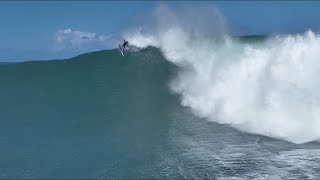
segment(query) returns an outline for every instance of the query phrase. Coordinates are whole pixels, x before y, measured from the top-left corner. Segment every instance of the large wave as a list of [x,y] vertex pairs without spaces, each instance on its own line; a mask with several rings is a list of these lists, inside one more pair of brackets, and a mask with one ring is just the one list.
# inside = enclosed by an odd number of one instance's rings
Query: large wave
[[[171,90],[182,95],[182,105],[190,107],[196,115],[220,123],[226,123],[242,131],[264,135],[297,143],[303,143],[320,139],[320,84],[316,81],[320,76],[320,36],[312,31],[308,31],[303,34],[274,36],[260,43],[249,43],[236,40],[226,35],[225,20],[216,8],[206,11],[201,10],[196,12],[176,13],[166,7],[162,6],[155,11],[155,20],[151,28],[143,27],[135,31],[129,31],[124,35],[133,45],[143,48],[149,46],[159,47],[166,59],[180,67],[179,75],[170,83]],[[210,27],[211,21],[215,24]]]

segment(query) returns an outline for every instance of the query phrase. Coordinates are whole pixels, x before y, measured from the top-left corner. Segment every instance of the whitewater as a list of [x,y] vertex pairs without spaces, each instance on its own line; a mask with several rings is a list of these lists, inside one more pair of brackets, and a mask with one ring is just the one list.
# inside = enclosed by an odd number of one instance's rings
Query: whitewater
[[[263,135],[296,143],[303,143],[320,140],[320,87],[317,83],[317,79],[320,75],[320,35],[310,30],[302,34],[285,34],[269,36],[266,40],[259,42],[242,42],[225,33],[225,25],[224,20],[218,10],[212,11],[201,10],[200,16],[194,18],[190,15],[186,18],[186,14],[197,14],[193,12],[177,13],[162,5],[153,14],[154,21],[151,28],[144,26],[126,32],[124,36],[133,45],[140,48],[151,46],[159,48],[166,59],[180,68],[179,73],[170,83],[171,90],[181,95],[181,105],[190,107],[197,116],[223,124],[227,124],[237,129],[245,132]],[[208,21],[208,12],[214,12],[210,17],[216,21],[212,26],[208,25],[214,20]],[[159,16],[166,13],[166,17]],[[170,19],[169,23],[163,19]]]

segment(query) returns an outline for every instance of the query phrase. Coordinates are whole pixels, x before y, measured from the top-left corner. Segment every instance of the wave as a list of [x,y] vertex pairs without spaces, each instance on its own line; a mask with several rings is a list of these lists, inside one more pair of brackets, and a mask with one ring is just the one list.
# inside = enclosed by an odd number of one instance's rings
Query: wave
[[[179,74],[171,81],[170,86],[173,91],[181,95],[182,100],[181,105],[190,107],[194,113],[200,117],[223,124],[227,124],[242,131],[268,136],[289,141],[295,143],[303,143],[311,141],[319,141],[320,135],[320,87],[316,81],[320,74],[320,35],[309,30],[303,34],[272,36],[262,41],[248,42],[233,38],[225,34],[212,37],[208,36],[209,31],[203,31],[198,25],[188,29],[180,23],[171,23],[161,29],[163,21],[160,21],[157,31],[145,31],[141,28],[135,31],[127,32],[124,36],[134,45],[141,48],[152,46],[158,47],[166,59],[179,67]],[[185,18],[170,12],[177,22]]]
[[[116,50],[95,52],[86,54],[64,61],[30,62],[1,65],[1,81],[4,88],[1,93],[4,99],[15,95],[13,89],[19,89],[20,93],[25,93],[22,99],[17,99],[17,105],[22,101],[29,102],[33,98],[39,100],[39,104],[43,104],[59,98],[53,98],[49,100],[38,98],[38,94],[47,93],[59,97],[56,93],[57,86],[77,92],[82,89],[90,88],[94,94],[102,88],[117,86],[130,83],[131,89],[143,89],[140,93],[148,95],[148,99],[153,99],[148,91],[160,88],[164,91],[164,84],[168,83],[171,90],[180,95],[182,105],[190,108],[194,114],[202,118],[222,124],[227,124],[237,129],[245,132],[263,135],[296,143],[303,143],[320,140],[320,86],[315,82],[320,73],[320,35],[309,30],[303,34],[274,36],[266,38],[253,37],[238,38],[230,37],[214,27],[206,27],[205,22],[198,24],[200,26],[184,26],[189,23],[174,23],[180,19],[171,13],[173,22],[166,26],[162,26],[163,21],[151,31],[144,31],[142,27],[137,31],[130,31],[125,34],[125,38],[133,45],[143,50],[128,51],[124,58]],[[127,91],[126,86],[122,86],[123,97]],[[216,19],[223,20],[217,12]],[[197,21],[189,18],[191,24]],[[149,81],[152,85],[145,87]],[[211,32],[216,35],[211,37]],[[143,107],[148,107],[147,102]],[[224,24],[222,21],[216,24]],[[24,85],[29,82],[29,86]],[[148,47],[153,46],[157,48]]]

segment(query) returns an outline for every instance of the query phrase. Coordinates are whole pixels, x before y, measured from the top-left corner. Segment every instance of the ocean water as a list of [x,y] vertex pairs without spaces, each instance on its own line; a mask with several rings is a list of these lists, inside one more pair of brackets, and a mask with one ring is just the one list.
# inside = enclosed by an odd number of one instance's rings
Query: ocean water
[[[284,61],[279,60],[274,64],[266,54],[270,50],[267,38],[246,38],[238,40],[218,42],[215,50],[184,52],[182,46],[172,50],[164,45],[149,46],[128,50],[123,58],[117,49],[88,53],[66,60],[38,61],[0,65],[0,178],[161,178],[168,178],[261,179],[320,179],[320,145],[317,134],[311,127],[319,129],[317,116],[310,120],[308,116],[302,116],[306,112],[314,113],[315,109],[303,109],[295,114],[296,118],[282,118],[293,111],[284,104],[280,104],[285,100],[276,98],[272,101],[278,104],[278,109],[270,105],[272,110],[260,109],[249,103],[274,95],[259,92],[257,87],[267,83],[275,94],[282,93],[282,86],[276,83],[285,80],[276,78],[260,84],[248,84],[252,81],[242,77],[244,72],[256,72],[244,77],[258,76],[267,70],[260,65],[254,67],[252,60],[266,62],[273,68],[284,62],[290,62],[290,57]],[[305,50],[311,52],[314,45],[311,38],[319,38],[312,34],[291,38],[283,40],[298,45],[312,46]],[[313,85],[297,81],[296,86],[300,87],[302,94],[308,91],[314,92]],[[313,62],[308,53],[302,53],[303,59],[299,59],[302,63]],[[319,73],[315,66],[298,66],[309,72]],[[140,35],[129,41],[138,48]],[[242,68],[237,75],[239,84],[229,75]],[[295,107],[296,94],[288,94],[293,99],[290,107]],[[291,123],[301,122],[301,128],[292,128]],[[295,68],[294,64],[283,64],[288,66],[285,72]],[[253,53],[250,60],[245,62],[246,53]],[[233,103],[234,107],[227,103],[216,106],[221,101]],[[241,91],[245,87],[255,89],[247,92]],[[296,73],[295,80],[306,76]],[[223,98],[219,101],[211,93],[216,94]],[[246,93],[256,93],[255,97],[248,97]],[[224,62],[211,63],[216,61],[216,57]],[[245,71],[242,62],[250,69]],[[218,82],[215,72],[220,72]],[[280,127],[278,121],[284,122]],[[276,49],[281,49],[281,43]],[[206,60],[201,59],[206,56]]]

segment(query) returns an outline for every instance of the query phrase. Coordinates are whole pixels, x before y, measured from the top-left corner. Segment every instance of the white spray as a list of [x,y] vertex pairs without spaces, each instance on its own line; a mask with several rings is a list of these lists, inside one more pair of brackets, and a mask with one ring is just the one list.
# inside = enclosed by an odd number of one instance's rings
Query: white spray
[[[133,44],[139,47],[154,46],[160,48],[167,60],[181,67],[179,75],[171,82],[170,87],[182,96],[182,105],[190,107],[196,115],[220,123],[226,123],[242,131],[264,135],[285,140],[296,143],[302,143],[320,140],[320,84],[318,80],[320,76],[320,36],[310,31],[300,35],[290,35],[273,37],[262,43],[245,43],[229,38],[222,33],[226,31],[225,20],[216,8],[199,9],[202,13],[189,11],[182,13],[174,13],[164,6],[160,6],[154,13],[155,21],[151,30],[145,32],[143,28],[133,32],[129,32],[124,36]],[[214,20],[213,26],[209,25]],[[213,37],[224,37],[219,39]]]

